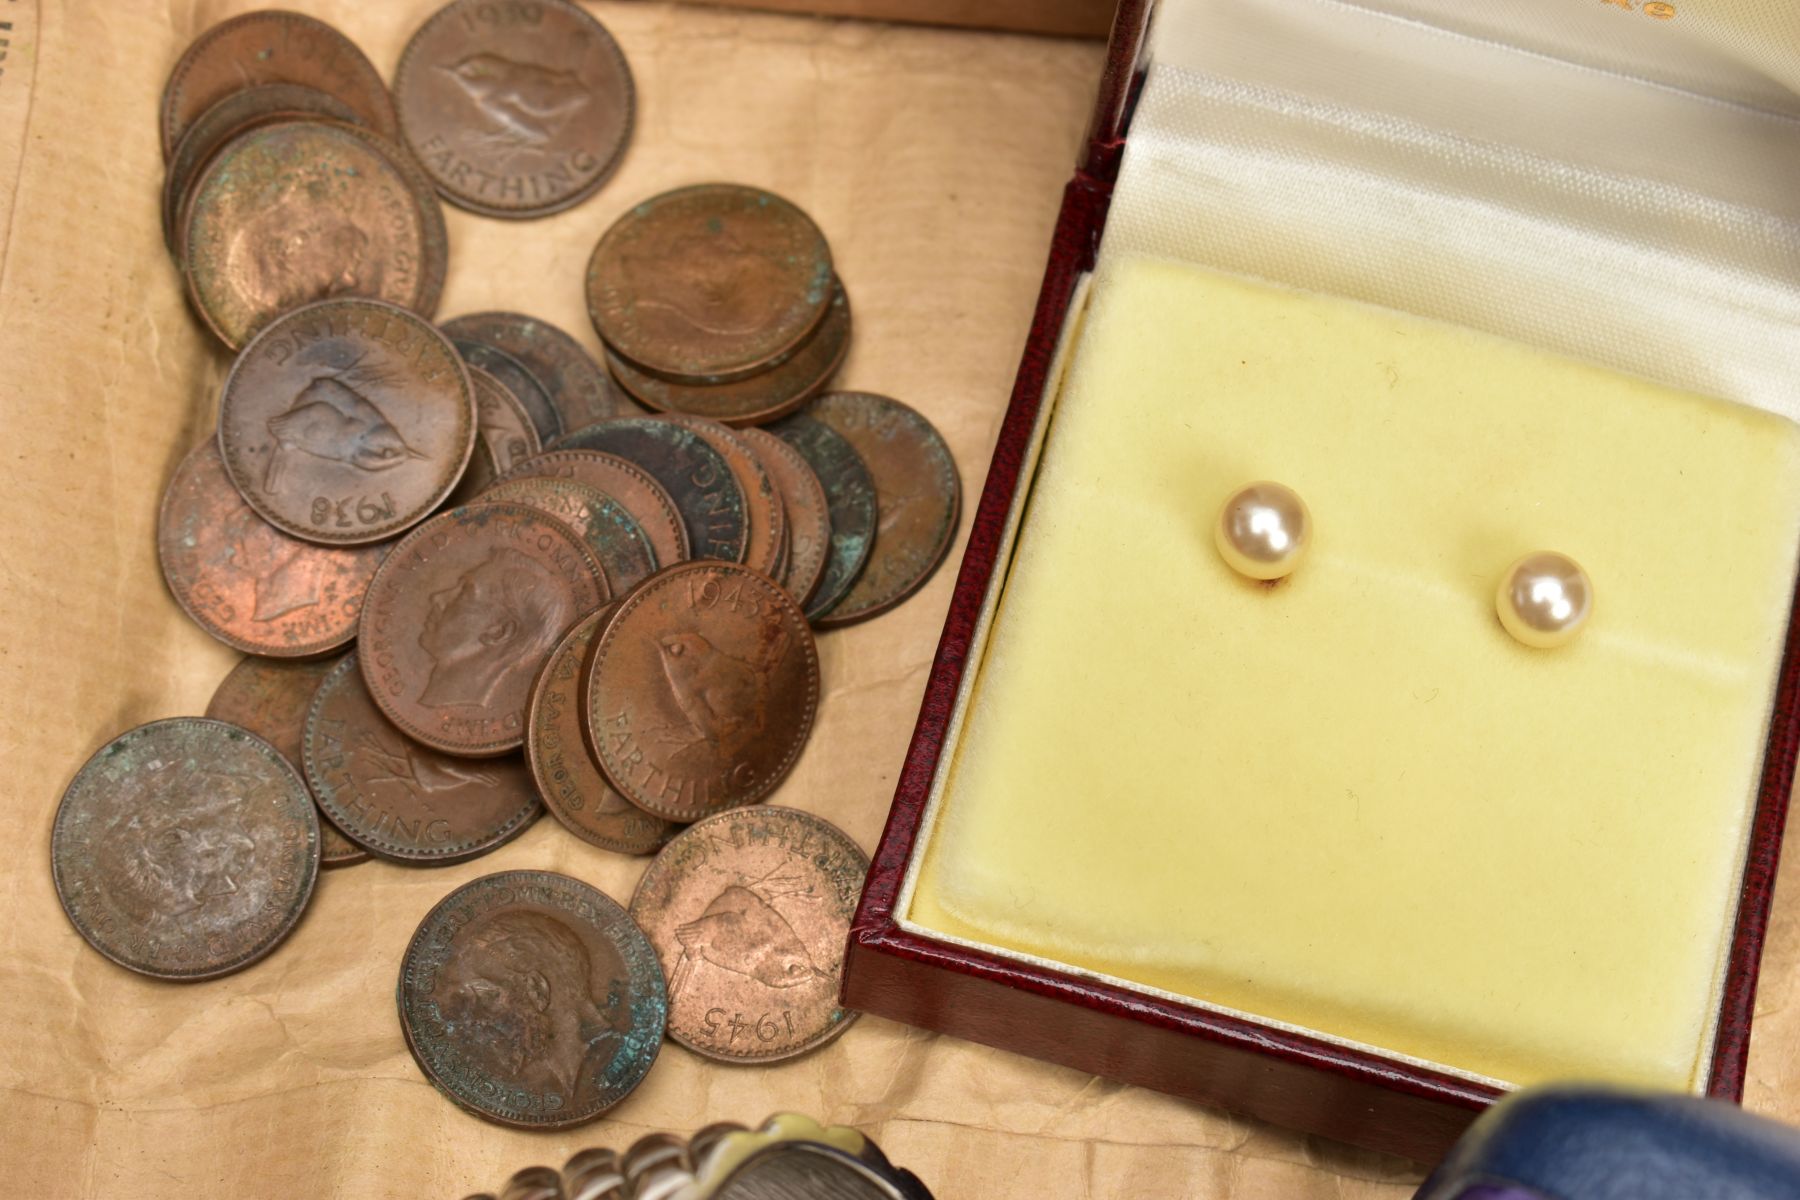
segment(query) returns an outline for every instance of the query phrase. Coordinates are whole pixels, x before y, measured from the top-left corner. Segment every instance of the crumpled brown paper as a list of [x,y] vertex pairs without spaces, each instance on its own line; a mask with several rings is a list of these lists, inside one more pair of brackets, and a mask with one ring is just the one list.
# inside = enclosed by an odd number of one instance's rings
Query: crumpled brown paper
[[[865,1128],[943,1197],[1407,1197],[1418,1168],[989,1049],[866,1018],[825,1051],[767,1069],[715,1067],[670,1044],[640,1090],[601,1122],[553,1136],[506,1131],[462,1114],[426,1083],[401,1042],[393,992],[400,954],[419,918],[452,887],[489,871],[530,866],[566,871],[626,900],[644,863],[585,846],[549,819],[486,859],[434,871],[371,863],[324,875],[302,926],[268,959],[240,975],[197,985],[154,984],[112,966],[80,941],[58,909],[47,864],[51,815],[70,774],[104,740],[143,720],[199,712],[236,657],[188,623],[163,591],[152,543],[158,495],[183,451],[210,433],[226,360],[187,311],[158,232],[157,100],[167,69],[194,34],[252,3],[0,0],[0,363],[6,506],[0,526],[0,843],[16,853],[0,882],[0,1188],[31,1197],[459,1197],[534,1161],[557,1165],[577,1148],[792,1109]],[[509,307],[551,318],[595,348],[581,296],[584,264],[597,235],[631,202],[677,183],[730,178],[768,186],[802,203],[829,233],[858,328],[842,384],[896,394],[931,416],[951,442],[973,507],[1029,320],[1061,187],[1070,173],[1102,61],[1099,44],[631,3],[597,6],[632,61],[641,105],[635,142],[618,177],[576,210],[537,222],[490,221],[447,208],[453,260],[441,314]],[[774,799],[828,816],[869,849],[880,832],[951,587],[961,542],[948,567],[897,612],[820,639],[826,692],[813,741]],[[1800,1122],[1800,1009],[1789,1012],[1800,945],[1800,911],[1777,905],[1751,1069],[1750,1106]],[[338,24],[389,74],[405,39],[437,1],[287,0]]]

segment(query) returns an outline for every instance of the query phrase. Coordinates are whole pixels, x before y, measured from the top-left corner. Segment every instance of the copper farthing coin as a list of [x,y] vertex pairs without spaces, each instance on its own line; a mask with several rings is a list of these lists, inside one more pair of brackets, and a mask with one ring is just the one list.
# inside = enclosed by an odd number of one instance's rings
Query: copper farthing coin
[[291,536],[273,527],[245,502],[227,475],[216,439],[208,439],[184,457],[165,492],[158,518],[157,550],[166,583],[182,609],[213,637],[246,653],[274,657],[307,657],[340,648],[354,637],[364,593],[386,551],[386,545],[320,546]]
[[562,521],[581,537],[600,563],[610,594],[620,595],[657,570],[654,551],[641,528],[623,505],[596,489],[570,479],[536,476],[524,476],[492,485],[481,497],[486,502],[515,501],[536,508]]
[[453,503],[467,503],[502,474],[540,452],[541,443],[531,416],[512,390],[493,375],[471,363],[468,367],[477,413],[477,436],[467,469],[454,494]]
[[785,510],[771,477],[759,458],[738,436],[736,432],[717,422],[697,417],[676,415],[664,418],[699,435],[726,463],[743,499],[746,533],[743,563],[764,574],[776,578],[786,557],[788,538]]
[[757,454],[777,486],[787,519],[789,538],[789,556],[781,583],[804,606],[823,576],[831,542],[830,512],[823,486],[803,457],[788,443],[762,429],[752,428],[738,431],[738,436]]
[[[268,742],[289,764],[304,774],[303,742],[307,714],[321,682],[341,660],[325,659],[295,662],[247,656],[222,680],[209,702],[204,716],[243,727]],[[369,853],[348,839],[327,819],[320,819],[321,865],[326,868],[352,865],[367,860]]]
[[587,276],[588,308],[598,335],[615,353],[647,372],[690,383],[718,383],[754,374],[788,358],[821,321],[832,298],[833,264],[824,235],[806,214],[787,200],[761,189],[733,184],[702,184],[664,193],[635,206],[603,234],[590,259]]
[[629,415],[634,409],[615,383],[574,338],[557,326],[530,316],[508,312],[482,312],[460,316],[444,323],[442,327],[454,339],[480,342],[507,353],[520,362],[543,385],[559,414],[562,430],[573,431],[610,416]]
[[526,478],[565,479],[595,489],[616,501],[627,511],[648,540],[658,566],[668,566],[690,558],[684,521],[669,494],[650,474],[629,460],[596,450],[560,449],[545,452],[514,468],[495,483],[495,487]]
[[389,93],[376,69],[350,39],[329,24],[301,14],[274,9],[244,14],[209,28],[189,46],[171,72],[163,93],[159,125],[164,159],[169,158],[189,127],[204,111],[231,93],[263,84],[287,83],[304,85],[330,94],[353,110],[361,121],[391,140],[399,134]]
[[802,410],[770,427],[770,431],[794,448],[811,467],[826,495],[830,528],[830,544],[821,579],[805,606],[808,617],[816,620],[848,592],[866,564],[875,539],[878,517],[877,493],[870,471],[855,448],[839,433]]
[[736,564],[696,561],[662,571],[628,595],[597,637],[588,679],[588,727],[592,746],[609,781],[635,805],[667,820],[685,822],[764,799],[793,765],[811,732],[819,695],[819,665],[812,632],[798,606],[777,583]]
[[663,487],[682,515],[689,548],[694,557],[739,562],[745,557],[749,534],[746,498],[724,457],[698,434],[663,417],[620,417],[595,423],[558,440],[552,449],[588,449],[616,455],[639,465]]
[[629,908],[657,951],[669,982],[669,1036],[700,1054],[723,1062],[766,1062],[791,1057],[821,1045],[841,1033],[857,1014],[838,1005],[844,949],[869,863],[860,848],[835,826],[809,813],[773,806],[723,812],[692,826],[672,840],[643,875]]
[[418,522],[450,494],[469,461],[477,430],[472,382],[454,347],[426,321],[394,305],[363,299],[336,299],[306,306],[280,317],[243,350],[225,382],[220,409],[219,442],[228,473],[247,502],[273,524],[311,542],[353,544],[387,539]]
[[241,969],[268,954],[297,924],[313,891],[319,867],[319,827],[313,801],[298,773],[265,741],[234,725],[200,718],[177,718],[147,723],[118,736],[89,758],[70,784],[56,812],[51,841],[52,876],[62,906],[79,933],[108,959],[146,976],[179,981],[209,979]]
[[765,423],[793,411],[824,386],[844,360],[850,343],[851,325],[849,302],[841,283],[834,281],[832,302],[820,325],[785,362],[744,379],[711,385],[674,382],[641,370],[616,354],[607,354],[607,368],[627,393],[642,404],[663,412],[680,413],[716,420],[735,427]]
[[397,990],[400,1023],[410,1050],[426,1077],[455,1104],[484,1119],[521,1128],[559,1130],[589,1121],[624,1098],[644,1078],[657,1056],[666,1027],[668,994],[655,952],[631,918],[616,902],[586,883],[549,871],[521,870],[488,875],[455,889],[425,916],[404,954]]
[[449,755],[486,756],[520,747],[531,685],[553,647],[571,625],[600,606],[608,595],[600,565],[573,530],[543,512],[517,503],[478,503],[446,512],[421,525],[393,548],[369,586],[358,637],[362,673],[377,704],[402,732]]
[[587,660],[594,637],[611,609],[604,609],[585,618],[568,632],[552,653],[534,688],[528,716],[526,756],[539,790],[553,816],[578,837],[602,848],[626,854],[647,854],[659,849],[679,827],[645,812],[621,797],[606,781],[588,749],[581,692]]
[[532,217],[560,211],[588,197],[607,179],[623,153],[633,125],[634,93],[630,70],[616,42],[598,21],[566,0],[455,0],[427,19],[408,42],[396,71],[394,89],[401,126],[411,148],[446,199],[473,212],[502,217]]
[[402,150],[362,127],[323,120],[297,120],[258,125],[231,138],[199,173],[178,223],[177,244],[189,297],[196,312],[227,345],[236,350],[278,315],[307,303],[339,295],[382,299],[427,315],[435,308],[447,267],[447,244],[441,211],[434,194]]
[[306,774],[322,809],[354,843],[383,858],[418,865],[455,863],[484,854],[518,835],[541,815],[542,807],[523,762],[516,756],[485,759],[459,759],[411,741],[389,723],[369,696],[353,655],[337,664],[316,690],[305,721],[302,752]]
[[942,436],[926,418],[897,400],[875,394],[840,392],[817,397],[804,412],[849,441],[867,466],[876,491],[878,527],[867,563],[843,597],[815,620],[822,627],[834,627],[865,619],[894,607],[922,586],[946,556],[957,527],[960,504],[960,485],[954,459]]

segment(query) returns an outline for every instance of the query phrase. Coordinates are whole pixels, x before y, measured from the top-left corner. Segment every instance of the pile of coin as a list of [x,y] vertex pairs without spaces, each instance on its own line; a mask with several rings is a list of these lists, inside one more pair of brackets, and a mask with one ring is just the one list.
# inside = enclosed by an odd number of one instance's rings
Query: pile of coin
[[[324,868],[378,859],[415,867],[456,863],[496,849],[549,810],[576,837],[619,854],[658,855],[627,911],[583,882],[543,871],[506,872],[458,888],[424,919],[401,970],[401,1025],[423,1071],[459,1104],[503,1123],[553,1128],[592,1118],[643,1078],[664,1035],[722,1062],[770,1062],[823,1044],[851,1019],[835,1002],[844,944],[867,858],[829,823],[791,808],[763,807],[807,745],[822,692],[815,631],[873,616],[915,592],[949,550],[961,491],[947,445],[926,419],[898,401],[867,393],[820,393],[849,341],[848,303],[817,225],[779,196],[734,184],[690,188],[641,203],[600,239],[587,282],[610,371],[554,325],[506,311],[429,322],[447,256],[435,194],[497,216],[547,213],[592,193],[630,134],[630,75],[606,31],[564,0],[518,5],[455,1],[419,29],[400,64],[398,124],[379,75],[341,33],[290,12],[251,13],[209,30],[182,56],[163,98],[167,226],[197,312],[236,354],[219,393],[217,432],[182,459],[162,497],[157,550],[171,595],[204,631],[246,654],[200,718],[165,719],[120,734],[79,770],[59,805],[51,844],[54,881],[71,922],[109,959],[159,979],[207,979],[254,963],[296,926]],[[472,135],[455,106],[472,102],[500,132]]]

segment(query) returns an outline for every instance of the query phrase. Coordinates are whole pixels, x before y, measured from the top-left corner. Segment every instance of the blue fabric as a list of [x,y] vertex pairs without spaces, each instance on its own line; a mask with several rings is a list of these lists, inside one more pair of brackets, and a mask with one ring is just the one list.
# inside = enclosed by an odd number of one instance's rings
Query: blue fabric
[[1414,1200],[1460,1200],[1472,1196],[1538,1193],[1547,1200],[1797,1200],[1800,1196],[1800,1133],[1743,1111],[1732,1105],[1690,1097],[1568,1085],[1520,1092],[1481,1116],[1416,1195]]

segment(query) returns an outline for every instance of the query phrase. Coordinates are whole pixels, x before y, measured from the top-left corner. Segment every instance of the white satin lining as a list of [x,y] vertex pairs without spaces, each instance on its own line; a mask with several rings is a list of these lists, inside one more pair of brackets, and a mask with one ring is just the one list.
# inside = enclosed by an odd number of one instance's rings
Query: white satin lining
[[[1153,63],[1132,127],[1099,261],[1142,252],[1360,300],[1473,327],[1663,383],[1800,417],[1800,117],[1510,45],[1340,0],[1166,0],[1159,11]],[[1716,3],[1742,20],[1771,10],[1760,0]],[[1745,67],[1744,89],[1773,88],[1763,63]]]

